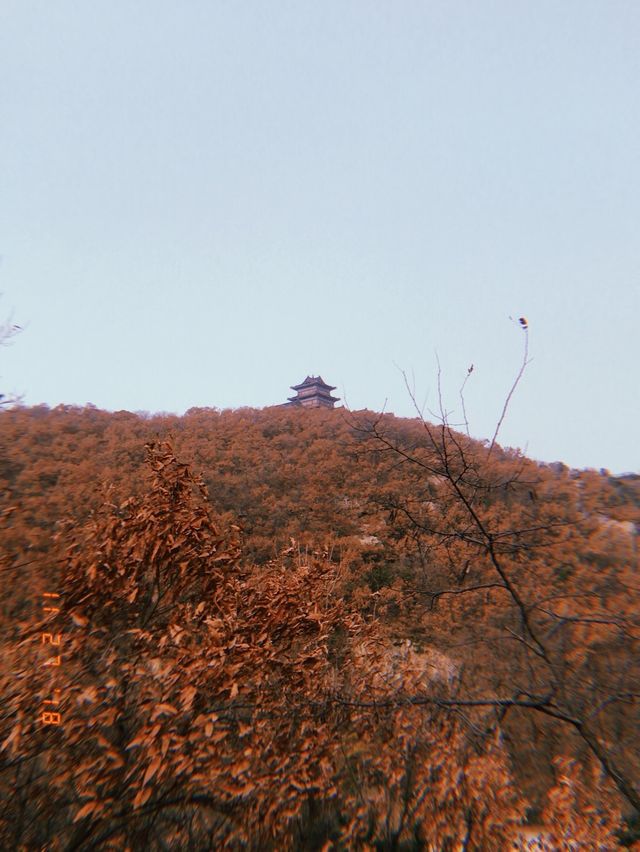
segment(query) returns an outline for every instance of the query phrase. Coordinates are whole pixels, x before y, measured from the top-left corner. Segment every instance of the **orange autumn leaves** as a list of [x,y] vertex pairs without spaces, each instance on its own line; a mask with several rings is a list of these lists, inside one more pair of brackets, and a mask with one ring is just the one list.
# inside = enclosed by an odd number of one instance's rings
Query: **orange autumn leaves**
[[[184,418],[156,418],[153,424],[130,415],[67,411],[6,413],[15,431],[1,471],[7,484],[2,558],[15,593],[2,604],[13,612],[1,625],[13,636],[5,660],[1,792],[18,791],[0,810],[3,843],[45,842],[58,831],[62,848],[222,847],[291,848],[393,848],[394,844],[466,843],[468,849],[498,848],[536,794],[541,808],[562,777],[552,769],[525,788],[519,780],[537,769],[530,752],[550,758],[577,745],[546,730],[532,731],[522,717],[504,719],[504,737],[486,710],[447,713],[433,705],[412,706],[412,696],[505,695],[532,676],[537,690],[540,665],[529,666],[517,621],[507,619],[504,590],[493,586],[462,595],[466,587],[493,581],[472,540],[461,505],[450,500],[442,477],[414,474],[332,412],[193,412]],[[605,517],[636,518],[631,487],[588,472],[574,480],[497,449],[477,491],[483,519],[496,534],[502,560],[541,630],[559,620],[552,649],[564,690],[586,707],[602,707],[597,734],[608,743],[632,742],[635,711],[632,701],[606,704],[612,689],[634,692],[628,589],[635,581],[631,536]],[[64,590],[65,724],[58,741],[34,727],[33,709],[45,688],[22,630],[35,629],[27,600],[43,581],[36,569]],[[590,822],[606,819],[611,832],[615,813],[593,795],[598,786],[587,774],[580,797],[557,796],[554,813],[589,837]],[[173,429],[177,451],[157,441],[147,449],[145,482],[143,445],[151,433]],[[386,420],[409,446],[420,439],[414,423]],[[202,484],[176,456],[204,472],[207,492],[225,513],[213,516]],[[414,513],[429,533],[419,538],[403,510]],[[100,477],[117,483],[111,490],[95,490]],[[45,558],[23,569],[13,566],[36,555]]]
[[[292,846],[313,829],[329,845],[372,848],[376,843],[411,837],[434,843],[466,836],[472,819],[474,843],[498,842],[522,815],[523,805],[509,785],[508,759],[496,739],[474,751],[457,722],[403,701],[398,683],[385,687],[379,656],[358,654],[355,648],[382,642],[376,622],[366,623],[337,593],[340,569],[326,560],[310,560],[285,569],[277,560],[255,571],[242,565],[234,529],[220,530],[204,498],[200,483],[164,443],[147,448],[153,477],[147,493],[119,504],[107,502],[84,526],[59,535],[67,555],[60,577],[69,664],[65,724],[52,750],[25,711],[39,685],[33,676],[11,695],[12,724],[20,717],[25,731],[17,759],[35,751],[41,777],[25,806],[33,815],[25,836],[40,843],[45,826],[54,827],[59,848],[94,848],[109,844],[133,845],[145,836],[150,849],[196,837],[206,848]],[[394,671],[416,666],[406,653],[395,661]],[[493,790],[493,799],[479,797],[479,789]],[[11,829],[6,817],[0,828],[7,838]],[[385,699],[376,709],[370,698]]]

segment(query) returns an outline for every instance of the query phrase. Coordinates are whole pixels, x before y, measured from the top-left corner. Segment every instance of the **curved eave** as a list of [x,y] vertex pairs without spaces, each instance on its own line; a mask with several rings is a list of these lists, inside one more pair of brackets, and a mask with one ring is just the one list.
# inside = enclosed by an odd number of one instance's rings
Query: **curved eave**
[[314,387],[323,388],[330,391],[335,390],[337,386],[330,386],[322,382],[313,381],[311,382],[304,382],[298,385],[294,386],[290,386],[292,389],[297,391],[303,389],[310,388]]

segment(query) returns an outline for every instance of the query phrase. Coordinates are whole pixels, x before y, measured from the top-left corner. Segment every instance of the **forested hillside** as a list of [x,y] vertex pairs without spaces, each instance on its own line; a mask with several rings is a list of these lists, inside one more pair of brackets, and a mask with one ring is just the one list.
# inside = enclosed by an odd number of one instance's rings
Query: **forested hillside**
[[0,844],[3,848],[298,849],[504,849],[521,823],[544,824],[554,848],[608,849],[631,844],[640,803],[639,646],[637,531],[640,524],[640,478],[535,463],[516,451],[480,443],[445,426],[363,411],[270,409],[192,409],[181,417],[42,406],[0,412],[2,690],[5,696],[0,723]]

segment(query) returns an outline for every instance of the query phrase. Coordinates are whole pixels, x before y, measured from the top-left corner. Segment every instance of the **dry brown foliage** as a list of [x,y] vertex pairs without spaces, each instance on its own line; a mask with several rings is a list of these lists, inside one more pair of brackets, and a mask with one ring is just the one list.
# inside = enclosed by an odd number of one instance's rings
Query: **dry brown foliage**
[[[394,666],[395,683],[385,681],[383,643],[374,622],[368,624],[336,593],[339,568],[323,559],[286,568],[276,562],[252,571],[241,565],[235,530],[220,531],[205,500],[201,482],[174,457],[168,444],[147,447],[153,478],[148,494],[117,504],[106,501],[82,528],[59,533],[67,554],[59,575],[60,609],[45,622],[48,630],[63,634],[61,726],[42,726],[37,714],[49,673],[38,665],[40,623],[18,643],[3,716],[4,790],[15,795],[2,814],[1,835],[6,846],[48,842],[52,848],[216,848],[296,846],[320,810],[327,816],[324,841],[370,849],[377,842],[396,844],[408,835],[430,845],[468,837],[472,848],[499,841],[523,811],[509,784],[508,760],[497,739],[481,752],[472,750],[459,723],[406,702],[401,659]],[[362,655],[363,641],[372,651]]]
[[[368,434],[356,433],[334,413],[242,412],[232,415],[195,412],[181,421],[168,419],[181,458],[197,459],[208,475],[206,487],[164,442],[148,445],[149,484],[142,478],[140,445],[152,429],[131,415],[65,411],[29,415],[19,411],[2,414],[13,436],[0,466],[4,481],[2,574],[9,583],[1,624],[5,642],[0,725],[0,845],[10,848],[241,848],[502,849],[530,805],[543,807],[550,789],[546,818],[566,832],[609,842],[619,822],[620,801],[607,780],[579,769],[590,764],[578,738],[555,730],[561,715],[588,713],[588,733],[634,784],[637,761],[637,638],[630,588],[637,584],[632,536],[606,519],[628,523],[631,508],[595,473],[575,481],[495,448],[487,465],[480,446],[461,436],[447,445],[449,468],[440,468],[418,425],[383,419],[391,453],[379,447],[377,418],[368,417]],[[52,685],[39,638],[44,630],[62,633],[62,666],[55,673],[62,697],[62,725],[43,726],[38,718]],[[490,535],[494,552],[526,612],[510,595],[463,503],[451,497],[452,472]],[[52,587],[60,593],[61,612],[43,622],[33,600]],[[552,764],[556,755],[579,757],[575,776]],[[398,463],[398,447],[433,469]],[[96,479],[113,481],[96,503]],[[213,515],[207,491],[224,512]],[[233,521],[235,506],[244,529]]]

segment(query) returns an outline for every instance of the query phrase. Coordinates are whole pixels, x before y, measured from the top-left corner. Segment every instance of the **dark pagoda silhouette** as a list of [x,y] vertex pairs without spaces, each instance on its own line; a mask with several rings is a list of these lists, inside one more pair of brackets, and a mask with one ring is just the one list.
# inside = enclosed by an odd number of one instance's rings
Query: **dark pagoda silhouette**
[[323,379],[319,376],[307,376],[304,382],[291,388],[297,392],[296,396],[288,398],[288,402],[283,405],[311,408],[325,407],[326,408],[333,408],[335,403],[340,399],[331,395],[331,391],[335,390],[336,388],[325,383]]

